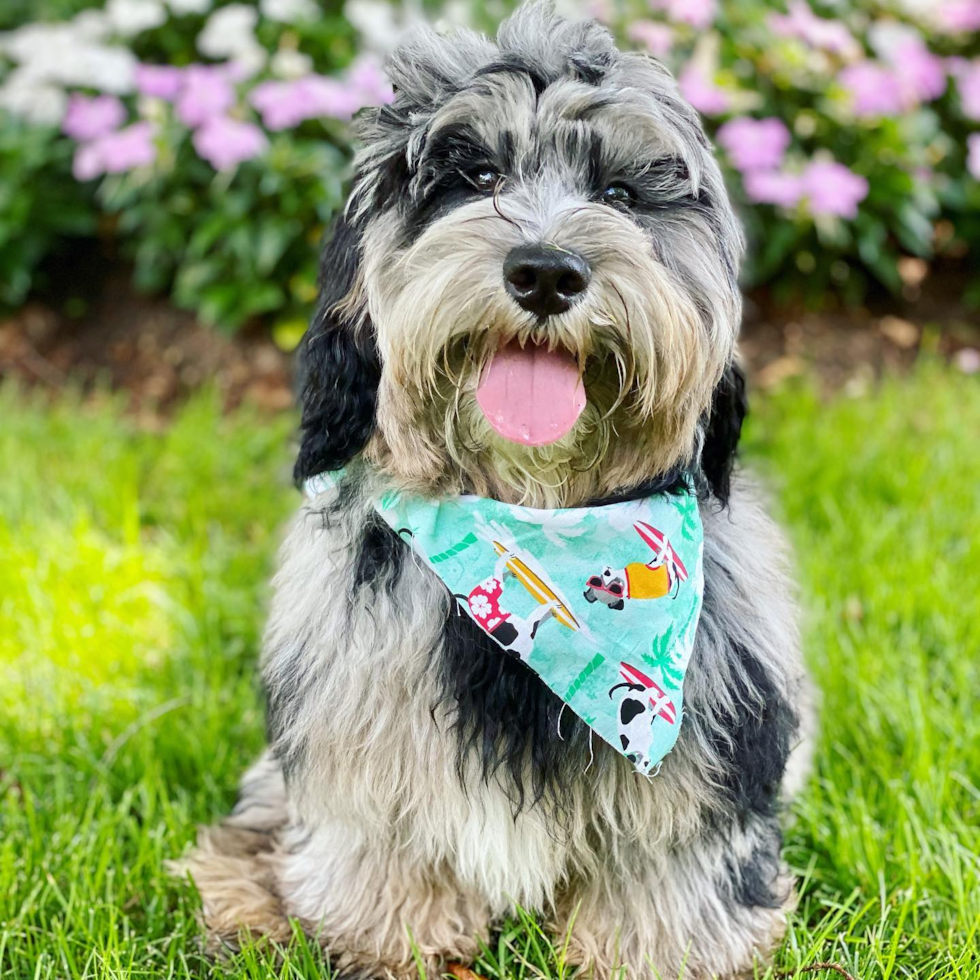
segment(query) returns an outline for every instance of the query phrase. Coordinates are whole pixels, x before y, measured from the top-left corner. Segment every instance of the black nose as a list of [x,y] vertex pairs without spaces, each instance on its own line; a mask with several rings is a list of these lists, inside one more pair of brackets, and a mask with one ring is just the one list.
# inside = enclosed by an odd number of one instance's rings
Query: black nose
[[543,245],[527,245],[514,248],[505,259],[503,269],[506,290],[522,308],[542,318],[565,312],[587,287],[591,277],[591,270],[586,260],[577,253]]

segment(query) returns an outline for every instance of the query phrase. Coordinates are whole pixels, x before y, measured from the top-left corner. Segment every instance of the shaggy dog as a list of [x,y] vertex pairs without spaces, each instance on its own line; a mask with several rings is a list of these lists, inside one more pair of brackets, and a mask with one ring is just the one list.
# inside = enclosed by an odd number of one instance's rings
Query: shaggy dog
[[[779,809],[785,793],[805,699],[804,677],[781,540],[754,493],[731,468],[744,413],[743,382],[732,358],[741,307],[737,276],[742,240],[706,135],[665,68],[643,54],[619,53],[605,28],[562,20],[545,5],[530,5],[503,23],[495,43],[474,33],[418,32],[389,61],[396,99],[362,119],[353,193],[323,258],[321,301],[301,350],[302,440],[295,472],[298,482],[345,466],[344,480],[303,504],[283,548],[261,666],[268,700],[269,751],[244,778],[233,816],[203,835],[184,865],[196,880],[211,938],[233,945],[243,930],[285,939],[293,916],[325,945],[344,976],[415,977],[414,943],[429,976],[470,957],[515,905],[540,911],[573,962],[606,979],[622,966],[631,977],[695,978],[742,975],[779,940],[794,891],[780,855]],[[674,491],[694,479],[704,525],[704,604],[687,681],[680,738],[655,777],[644,778],[598,738],[518,659],[504,655],[370,506],[371,495],[391,486],[431,497],[467,493],[538,507],[571,507]],[[489,361],[503,349],[516,359],[546,350],[578,365],[588,398],[575,424],[557,440],[507,439],[479,406],[476,389]]]

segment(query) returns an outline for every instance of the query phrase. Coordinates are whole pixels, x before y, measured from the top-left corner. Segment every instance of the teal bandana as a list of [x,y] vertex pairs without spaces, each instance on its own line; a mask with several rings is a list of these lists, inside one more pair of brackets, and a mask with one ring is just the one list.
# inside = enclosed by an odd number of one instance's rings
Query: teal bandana
[[[674,746],[682,722],[684,676],[691,656],[703,597],[703,531],[694,493],[664,494],[636,501],[569,509],[532,509],[469,495],[437,501],[388,491],[373,502],[378,514],[404,539],[446,585],[462,612],[497,642],[505,653],[518,657],[599,736],[629,759],[640,773],[649,774]],[[312,497],[336,483],[343,471],[307,480],[306,491]]]

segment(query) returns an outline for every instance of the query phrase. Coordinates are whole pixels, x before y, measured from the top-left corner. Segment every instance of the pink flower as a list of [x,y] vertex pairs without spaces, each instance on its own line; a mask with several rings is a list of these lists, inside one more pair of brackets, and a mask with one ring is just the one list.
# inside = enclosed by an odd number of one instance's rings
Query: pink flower
[[683,23],[702,30],[711,26],[717,14],[717,0],[650,0],[651,9],[663,11],[669,19],[677,23]]
[[782,163],[786,151],[791,141],[790,132],[783,122],[775,117],[759,120],[746,117],[729,120],[717,131],[717,141],[726,151],[734,166],[741,171],[777,169]]
[[887,63],[869,60],[850,65],[840,73],[839,80],[852,96],[855,113],[860,117],[894,116],[913,108],[923,102],[931,101],[941,96],[947,88],[947,63],[929,50],[921,39],[915,36],[902,38],[885,52]]
[[588,0],[584,11],[586,16],[602,23],[609,23],[612,19],[613,13],[610,7],[608,0]]
[[932,53],[921,39],[911,38],[899,43],[889,58],[897,78],[908,96],[916,102],[931,101],[940,97],[946,91],[947,81],[945,66],[942,58]]
[[775,205],[786,208],[794,207],[802,198],[804,194],[803,180],[799,175],[778,171],[755,170],[744,174],[743,182],[747,197],[755,203]]
[[868,195],[869,187],[866,179],[854,173],[844,165],[834,161],[815,161],[810,164],[802,174],[773,170],[758,170],[745,173],[742,180],[749,201],[789,208],[806,199],[813,215],[831,215],[851,219],[857,216],[859,203]]
[[969,32],[980,30],[980,0],[940,0],[935,15],[935,19],[940,28],[948,33]]
[[672,28],[667,25],[648,20],[640,20],[632,22],[628,29],[628,35],[631,40],[646,47],[650,52],[658,58],[663,58],[667,56],[673,46],[674,32]]
[[253,158],[263,152],[268,146],[268,139],[260,128],[252,123],[242,122],[220,116],[210,118],[201,125],[193,135],[193,144],[198,154],[218,170],[230,169],[245,161]]
[[78,145],[75,151],[72,168],[73,176],[80,182],[89,181],[105,172],[100,149],[97,142]]
[[860,57],[862,52],[861,47],[844,24],[838,21],[821,18],[816,16],[805,0],[790,0],[787,14],[771,14],[769,20],[770,28],[779,36],[801,40],[811,47],[827,51],[848,60]]
[[222,115],[235,103],[235,92],[226,74],[220,67],[201,65],[191,65],[184,71],[184,81],[175,105],[177,117],[187,126],[195,127],[216,116]]
[[968,150],[967,167],[968,170],[975,180],[980,181],[980,133],[975,133],[968,136],[967,141]]
[[70,138],[79,141],[88,141],[99,137],[118,129],[126,117],[126,111],[121,101],[113,95],[101,95],[90,98],[79,94],[71,94],[62,124],[63,130]]
[[869,191],[869,184],[865,178],[855,174],[846,166],[835,161],[817,161],[810,164],[804,173],[802,179],[811,212],[815,215],[831,215],[851,219],[857,216],[859,203],[865,199]]
[[678,83],[681,94],[695,109],[706,115],[717,115],[726,112],[730,105],[729,94],[716,85],[706,70],[692,60],[683,69],[678,78]]
[[961,108],[964,115],[968,118],[975,120],[980,120],[980,60],[975,60],[971,62],[957,63],[952,69],[957,78],[957,85]]
[[359,57],[353,63],[346,73],[346,82],[356,93],[361,104],[358,108],[369,105],[374,106],[389,104],[393,101],[394,95],[389,80],[380,66],[375,60],[369,57]]
[[156,160],[157,150],[154,141],[154,131],[151,123],[142,121],[115,132],[109,133],[79,147],[73,162],[73,173],[78,180],[89,180],[104,173],[122,173],[137,167],[150,165]]
[[143,95],[173,101],[178,95],[183,79],[183,71],[179,68],[166,65],[141,64],[136,66],[135,73],[135,85],[138,92]]
[[839,73],[838,80],[851,96],[855,113],[860,117],[874,117],[899,115],[910,107],[910,97],[908,92],[898,80],[892,69],[878,62],[867,60],[848,66]]
[[265,127],[276,131],[294,127],[306,120],[325,117],[344,119],[349,119],[361,104],[357,92],[335,80],[318,75],[312,74],[293,81],[268,81],[260,84],[253,89],[249,96],[251,104],[261,112]]

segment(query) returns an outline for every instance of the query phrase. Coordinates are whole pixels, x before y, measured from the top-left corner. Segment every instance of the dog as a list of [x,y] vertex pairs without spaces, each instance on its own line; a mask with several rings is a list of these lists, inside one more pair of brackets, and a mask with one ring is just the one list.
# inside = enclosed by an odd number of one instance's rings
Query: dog
[[[235,945],[244,933],[288,940],[292,918],[324,944],[341,976],[412,978],[471,958],[515,906],[537,910],[569,962],[596,978],[741,977],[780,940],[795,893],[781,854],[780,810],[803,778],[808,697],[785,547],[756,490],[734,462],[745,409],[744,380],[733,358],[742,309],[737,277],[744,243],[709,142],[666,68],[644,54],[621,52],[600,24],[569,22],[540,2],[518,9],[491,40],[470,31],[414,33],[389,59],[394,101],[361,117],[352,193],[322,258],[322,294],[300,355],[301,429],[295,479],[343,470],[339,483],[303,503],[282,548],[262,657],[270,747],[242,781],[238,803],[225,823],[204,831],[180,868],[195,880],[214,946]],[[569,711],[519,659],[505,654],[372,507],[371,499],[390,488],[431,497],[469,493],[537,508],[577,507],[677,492],[694,481],[704,528],[704,593],[678,741],[656,775],[646,779]],[[528,422],[514,405],[486,397],[486,379],[504,357],[519,372],[547,364],[561,393]],[[624,676],[644,711],[667,709],[631,668]]]
[[588,577],[583,595],[589,603],[600,601],[609,608],[616,610],[624,609],[626,600],[656,599],[672,594],[688,576],[687,570],[668,540],[659,530],[641,522],[633,526],[656,554],[648,563],[632,562],[618,570],[605,565],[601,573]]
[[523,617],[504,607],[503,603],[508,577],[514,575],[509,566],[515,560],[522,560],[516,545],[503,527],[487,527],[481,535],[491,547],[497,539],[504,540],[491,577],[477,584],[467,595],[455,595],[457,599],[465,602],[474,621],[495,640],[504,652],[526,661],[533,648],[538,629],[557,611],[561,604],[557,599],[540,601],[528,616]]
[[670,725],[677,724],[677,713],[673,703],[659,685],[636,667],[623,661],[619,667],[623,681],[613,686],[608,693],[611,699],[618,691],[622,691],[618,706],[619,732],[621,743],[627,759],[635,763],[646,763],[648,751],[653,740],[653,725],[658,717]]

